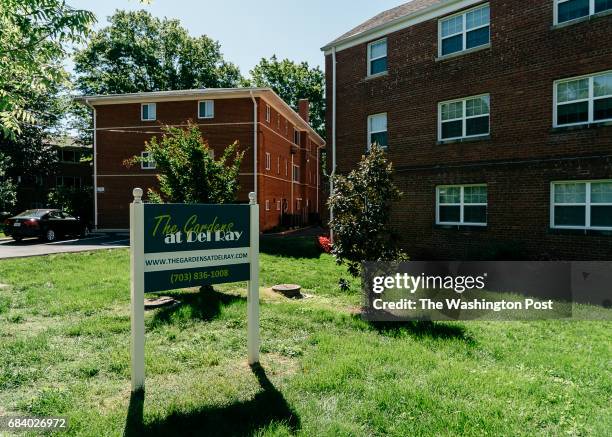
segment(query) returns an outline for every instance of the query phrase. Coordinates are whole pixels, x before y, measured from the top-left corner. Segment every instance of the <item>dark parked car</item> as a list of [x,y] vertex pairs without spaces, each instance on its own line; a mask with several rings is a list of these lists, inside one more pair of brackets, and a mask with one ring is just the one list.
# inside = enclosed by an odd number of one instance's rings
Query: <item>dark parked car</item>
[[31,209],[8,219],[4,222],[4,233],[8,236],[12,237],[15,241],[20,241],[24,238],[37,237],[49,242],[54,241],[61,237],[68,236],[86,236],[88,233],[88,228],[86,224],[82,223],[80,219],[72,216],[60,210],[54,209]]

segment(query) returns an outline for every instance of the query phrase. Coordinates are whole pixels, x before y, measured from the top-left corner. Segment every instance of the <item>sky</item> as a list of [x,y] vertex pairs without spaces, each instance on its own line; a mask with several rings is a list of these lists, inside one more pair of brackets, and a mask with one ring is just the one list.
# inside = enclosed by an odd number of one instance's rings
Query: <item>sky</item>
[[[150,0],[150,4],[141,3],[137,0],[69,0],[68,4],[76,8],[89,10],[96,14],[98,21],[96,28],[104,27],[107,23],[106,18],[117,9],[132,10],[147,9],[153,16],[179,19],[192,36],[206,35],[220,42],[225,59],[239,66],[242,74],[246,76],[262,57],[269,57],[275,54],[281,59],[287,58],[297,62],[306,61],[312,66],[324,66],[324,57],[320,48],[337,37],[380,12],[404,3],[409,0],[205,0]],[[70,70],[72,65],[67,63]]]

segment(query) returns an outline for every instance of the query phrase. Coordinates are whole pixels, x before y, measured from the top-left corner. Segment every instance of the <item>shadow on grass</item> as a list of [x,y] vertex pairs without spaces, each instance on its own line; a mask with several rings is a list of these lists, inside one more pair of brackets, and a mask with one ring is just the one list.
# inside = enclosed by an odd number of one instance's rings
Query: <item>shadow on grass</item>
[[398,337],[407,334],[413,337],[418,338],[447,339],[455,339],[460,340],[472,345],[476,344],[475,340],[466,330],[463,326],[452,324],[428,321],[371,321],[367,323],[380,334],[385,336],[394,337]]
[[314,237],[267,237],[263,236],[260,240],[260,252],[271,255],[295,258],[320,258],[321,252]]
[[173,323],[175,316],[182,317],[187,313],[187,317],[204,321],[212,320],[218,316],[224,306],[228,306],[241,301],[246,301],[244,297],[221,293],[213,290],[207,290],[205,291],[190,293],[163,293],[180,301],[180,304],[161,309],[155,314],[151,323],[153,327],[165,324]]
[[124,433],[125,436],[169,436],[178,435],[185,436],[189,435],[208,436],[239,436],[255,434],[259,430],[275,423],[286,425],[293,434],[301,427],[300,419],[285,399],[268,378],[263,367],[254,364],[251,368],[262,390],[255,395],[251,400],[237,402],[221,407],[206,407],[187,413],[173,413],[164,418],[157,419],[147,424],[143,423],[144,393],[136,393],[131,396]]

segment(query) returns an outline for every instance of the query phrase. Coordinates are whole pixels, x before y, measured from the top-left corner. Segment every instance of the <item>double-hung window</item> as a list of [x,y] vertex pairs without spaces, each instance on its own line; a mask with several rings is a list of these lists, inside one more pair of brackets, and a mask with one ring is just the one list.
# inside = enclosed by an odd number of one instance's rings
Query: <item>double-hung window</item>
[[141,153],[141,169],[149,170],[150,169],[156,169],[156,163],[154,159],[152,157],[150,153],[145,151]]
[[266,152],[265,155],[265,169],[269,171],[271,168],[271,154],[268,152]]
[[210,119],[214,118],[214,100],[203,100],[205,101],[200,101],[198,105],[198,118],[203,119]]
[[439,116],[438,137],[440,141],[474,137],[488,135],[490,130],[490,99],[489,94],[439,103]]
[[372,76],[386,72],[388,67],[387,64],[387,39],[386,38],[370,43],[367,48],[368,68],[368,76]]
[[299,146],[301,145],[301,134],[299,130],[295,129],[294,130],[294,143]]
[[612,0],[555,0],[555,24],[560,24],[584,17],[590,16],[599,13],[612,10]]
[[293,165],[293,182],[299,182],[300,180],[300,170],[299,166],[295,165]]
[[380,114],[370,115],[367,120],[368,128],[368,139],[367,150],[371,150],[371,145],[376,143],[379,147],[384,148],[388,147],[387,115],[388,113],[382,113]]
[[575,125],[612,120],[612,71],[595,75],[558,81],[554,84],[555,108],[554,127],[560,126]]
[[152,121],[156,120],[156,104],[154,103],[145,103],[141,104],[141,120],[144,121]]
[[266,122],[270,123],[271,117],[271,109],[270,105],[266,105]]
[[490,12],[489,3],[488,4],[439,20],[439,56],[444,56],[486,45],[490,43]]
[[552,182],[551,187],[551,228],[612,230],[612,180],[597,181],[586,181]]
[[487,222],[487,208],[488,204],[487,195],[487,185],[483,184],[477,185],[466,185],[438,186],[436,189],[436,224],[443,225],[457,225],[480,226],[486,226]]

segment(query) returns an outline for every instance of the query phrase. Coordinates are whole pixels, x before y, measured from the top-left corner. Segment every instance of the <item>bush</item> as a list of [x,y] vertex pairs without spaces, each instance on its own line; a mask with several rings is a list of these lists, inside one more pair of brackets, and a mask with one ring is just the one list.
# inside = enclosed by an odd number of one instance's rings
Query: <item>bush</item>
[[331,253],[332,249],[332,246],[331,241],[328,237],[324,236],[318,236],[317,239],[318,245],[322,252],[327,253]]

